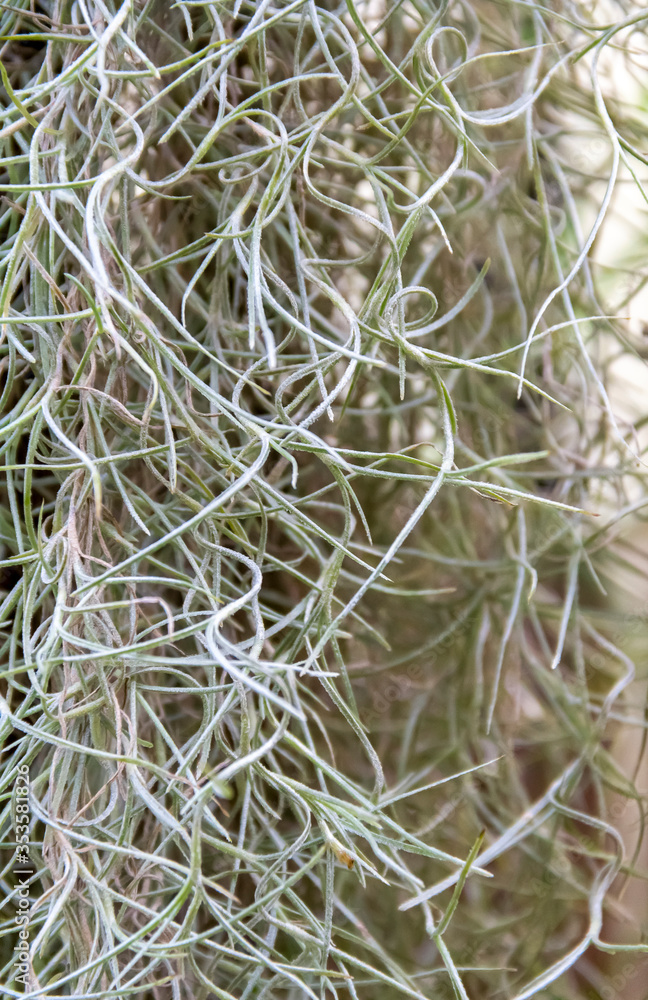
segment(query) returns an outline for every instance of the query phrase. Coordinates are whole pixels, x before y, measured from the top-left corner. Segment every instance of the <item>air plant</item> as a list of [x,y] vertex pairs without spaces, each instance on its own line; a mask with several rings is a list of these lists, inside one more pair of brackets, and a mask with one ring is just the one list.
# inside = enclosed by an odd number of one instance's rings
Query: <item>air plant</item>
[[[640,563],[627,547],[645,506],[644,415],[630,421],[612,388],[620,357],[645,370],[626,316],[645,276],[596,262],[619,184],[641,185],[646,133],[645,107],[620,100],[611,89],[609,58],[636,75],[648,14],[626,0],[608,4],[406,0],[176,0],[16,0],[2,5],[1,246],[0,568],[4,996],[256,1000],[603,996],[618,971],[608,953],[620,950],[625,987],[641,966],[641,930],[623,915],[622,890],[642,872],[623,835],[628,815],[644,817],[636,779],[615,756],[613,734],[629,739],[639,769],[646,729],[636,678],[644,678]],[[25,800],[30,842],[18,851],[29,872],[28,959],[17,965],[16,809]],[[17,775],[29,772],[29,796],[18,795]]]

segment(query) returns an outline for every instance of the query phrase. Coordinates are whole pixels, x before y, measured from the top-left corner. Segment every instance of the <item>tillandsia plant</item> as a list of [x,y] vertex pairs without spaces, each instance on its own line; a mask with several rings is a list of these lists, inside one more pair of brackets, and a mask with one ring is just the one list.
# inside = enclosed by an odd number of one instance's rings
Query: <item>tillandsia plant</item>
[[[618,371],[646,386],[642,347],[628,316],[645,282],[640,233],[625,263],[601,258],[618,192],[642,188],[648,151],[644,90],[648,12],[627,0],[604,4],[515,0],[8,0],[0,5],[1,117],[0,688],[3,996],[223,1000],[587,997],[640,997],[643,942],[635,891],[642,878],[646,616],[640,553],[646,481],[644,412],[627,415]],[[615,93],[617,70],[639,95]]]

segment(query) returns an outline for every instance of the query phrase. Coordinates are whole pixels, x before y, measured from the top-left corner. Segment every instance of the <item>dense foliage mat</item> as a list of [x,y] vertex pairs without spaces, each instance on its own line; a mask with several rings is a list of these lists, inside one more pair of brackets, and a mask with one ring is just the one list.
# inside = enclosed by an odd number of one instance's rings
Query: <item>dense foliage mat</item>
[[[645,379],[641,346],[624,316],[644,282],[640,258],[616,270],[595,256],[620,184],[639,190],[648,152],[645,104],[613,93],[610,65],[636,80],[644,73],[647,12],[635,5],[427,0],[157,0],[8,0],[0,6],[3,106],[1,114],[0,688],[3,995],[51,998],[310,998],[583,997],[633,996],[643,947],[637,915],[622,894],[639,879],[643,809],[634,773],[643,755],[645,612],[629,528],[639,537],[645,492],[643,417],[630,420],[611,390],[620,359]],[[620,732],[631,750],[627,769],[614,750]]]

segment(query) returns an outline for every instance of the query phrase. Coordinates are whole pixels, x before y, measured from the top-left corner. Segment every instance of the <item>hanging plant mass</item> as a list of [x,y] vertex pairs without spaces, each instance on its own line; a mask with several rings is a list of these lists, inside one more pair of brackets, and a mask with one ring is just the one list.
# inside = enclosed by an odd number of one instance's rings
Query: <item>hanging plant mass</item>
[[644,835],[648,587],[646,314],[648,163],[648,12],[631,1],[536,3],[518,0],[10,0],[0,5],[0,766],[3,908],[0,967],[3,997],[51,1000],[453,1000],[645,1000],[648,848]]

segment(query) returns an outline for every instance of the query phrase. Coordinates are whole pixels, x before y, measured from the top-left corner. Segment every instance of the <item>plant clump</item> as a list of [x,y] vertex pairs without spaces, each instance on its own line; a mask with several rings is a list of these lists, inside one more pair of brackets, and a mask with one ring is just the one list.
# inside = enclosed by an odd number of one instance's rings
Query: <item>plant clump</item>
[[[0,725],[3,857],[2,977],[4,996],[223,1000],[610,997],[611,981],[633,996],[644,950],[633,893],[642,875],[645,612],[643,538],[645,412],[627,414],[618,385],[620,369],[646,384],[642,347],[626,314],[645,284],[637,241],[633,263],[601,259],[619,190],[640,192],[648,154],[645,102],[620,99],[610,81],[616,68],[640,89],[647,13],[633,4],[395,0],[13,0],[1,6],[0,309]],[[29,887],[28,958],[15,969],[17,775],[28,773]]]

